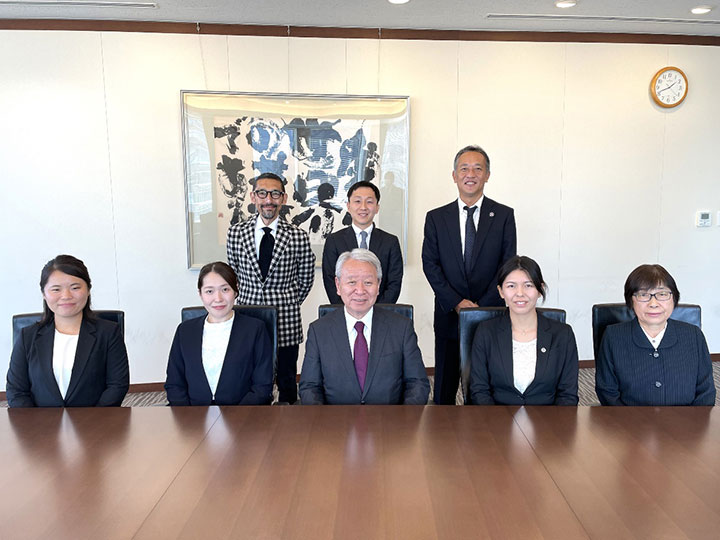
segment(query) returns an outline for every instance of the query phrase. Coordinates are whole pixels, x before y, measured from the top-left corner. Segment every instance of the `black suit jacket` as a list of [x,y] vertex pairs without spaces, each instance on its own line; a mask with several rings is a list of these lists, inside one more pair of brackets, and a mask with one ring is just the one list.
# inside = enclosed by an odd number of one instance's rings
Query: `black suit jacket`
[[[368,248],[377,256],[380,261],[383,274],[376,303],[396,303],[401,291],[403,272],[403,264],[401,248],[397,237],[378,228],[373,227]],[[351,225],[328,236],[324,245],[322,267],[324,285],[330,304],[342,304],[342,300],[337,293],[335,282],[335,265],[340,254],[358,247],[356,235]]]
[[101,319],[89,319],[84,317],[81,325],[76,353],[69,386],[64,401],[53,372],[53,350],[55,330],[54,321],[44,325],[37,323],[23,329],[14,346],[7,376],[7,398],[10,407],[59,407],[120,406],[128,390],[129,384],[129,372],[126,348],[118,324]]
[[344,309],[338,309],[312,323],[309,328],[299,388],[302,404],[411,404],[426,405],[429,393],[429,384],[411,320],[386,309],[375,307],[373,314],[368,366],[364,391],[360,386],[356,373],[348,336]]
[[202,316],[181,323],[178,327],[170,350],[165,387],[170,405],[260,405],[269,404],[272,399],[273,354],[270,339],[263,322],[255,318],[244,316],[235,312],[229,341],[214,399],[202,362],[202,346],[203,330],[206,317]]
[[428,212],[426,218],[422,251],[423,271],[435,294],[434,324],[436,336],[447,339],[458,339],[458,316],[454,309],[461,300],[468,299],[483,307],[504,305],[496,289],[496,273],[500,266],[516,253],[516,229],[513,209],[485,197],[480,210],[477,233],[473,251],[471,272],[466,276],[460,234],[458,200]]
[[575,338],[571,327],[538,314],[537,345],[537,358],[535,378],[522,394],[514,385],[511,320],[507,311],[504,315],[478,324],[472,346],[470,392],[472,404],[485,405],[578,405],[578,356]]

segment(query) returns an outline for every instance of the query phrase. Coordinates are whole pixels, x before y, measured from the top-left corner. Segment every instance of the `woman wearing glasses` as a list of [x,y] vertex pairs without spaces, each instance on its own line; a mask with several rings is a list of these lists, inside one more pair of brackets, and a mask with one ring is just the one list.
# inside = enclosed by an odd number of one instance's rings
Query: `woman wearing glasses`
[[661,266],[645,264],[638,267],[630,273],[625,283],[624,294],[627,307],[635,313],[636,319],[608,327],[604,334],[596,364],[596,391],[602,405],[629,405],[630,406],[714,405],[716,392],[713,381],[711,360],[705,338],[700,328],[690,324],[668,319],[681,298],[673,277]]

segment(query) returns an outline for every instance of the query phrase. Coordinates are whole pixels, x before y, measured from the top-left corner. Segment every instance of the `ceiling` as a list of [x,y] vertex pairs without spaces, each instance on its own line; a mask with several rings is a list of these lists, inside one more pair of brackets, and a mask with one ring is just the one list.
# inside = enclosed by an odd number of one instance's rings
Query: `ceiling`
[[[709,14],[702,16],[690,14],[690,9],[708,0],[578,0],[576,8],[558,9],[552,0],[412,0],[403,5],[392,5],[386,0],[224,0],[113,0],[109,3],[126,3],[121,7],[98,7],[104,0],[0,0],[0,19],[75,19],[176,22],[337,27],[528,31],[638,33],[720,36],[720,2]],[[139,7],[154,2],[157,7]],[[74,2],[79,5],[61,5]],[[139,4],[131,8],[126,4]]]

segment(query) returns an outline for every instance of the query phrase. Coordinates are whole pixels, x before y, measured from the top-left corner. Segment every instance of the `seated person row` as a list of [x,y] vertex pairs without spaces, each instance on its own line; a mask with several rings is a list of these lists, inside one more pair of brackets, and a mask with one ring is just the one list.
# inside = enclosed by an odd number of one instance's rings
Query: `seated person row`
[[713,380],[712,363],[704,335],[698,326],[669,319],[680,298],[680,293],[672,276],[659,264],[644,264],[632,271],[625,282],[624,293],[626,305],[636,316],[633,320],[609,326],[604,333],[596,364],[596,391],[602,405],[658,406],[689,405],[714,405],[716,393]]
[[312,323],[309,328],[299,387],[302,404],[409,404],[426,405],[429,393],[429,384],[412,321],[390,310],[374,307],[383,275],[379,258],[369,250],[357,248],[339,255],[335,271],[335,286],[344,306]]
[[497,278],[497,288],[508,309],[502,315],[478,324],[472,344],[470,384],[469,391],[472,403],[478,405],[578,405],[578,355],[576,342],[572,329],[569,325],[545,317],[536,310],[537,299],[546,297],[546,286],[539,265],[531,258],[524,256],[513,256],[500,267]]
[[41,271],[40,286],[43,298],[43,316],[39,322],[22,329],[14,345],[7,375],[6,395],[10,407],[63,407],[120,406],[129,388],[129,373],[127,352],[119,326],[112,322],[97,318],[91,308],[91,281],[88,270],[82,261],[70,255],[59,255],[47,263]]
[[170,405],[269,405],[272,399],[273,353],[270,338],[263,321],[243,315],[232,308],[239,293],[236,275],[232,268],[224,262],[214,262],[204,265],[199,273],[197,285],[200,298],[207,312],[207,316],[194,318],[181,323],[176,330],[169,356],[165,387]]

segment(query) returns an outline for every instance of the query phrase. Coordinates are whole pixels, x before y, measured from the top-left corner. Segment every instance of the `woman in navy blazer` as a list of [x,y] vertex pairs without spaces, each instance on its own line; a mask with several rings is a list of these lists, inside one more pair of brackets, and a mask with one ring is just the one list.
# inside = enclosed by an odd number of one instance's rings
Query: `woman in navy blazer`
[[206,265],[201,269],[198,280],[199,295],[209,315],[182,322],[178,327],[170,350],[165,388],[170,405],[268,405],[272,399],[273,356],[270,339],[263,322],[255,318],[244,316],[232,308],[239,293],[236,275],[230,266],[222,262],[214,262]]
[[498,290],[509,309],[502,315],[479,324],[474,336],[471,359],[470,400],[473,405],[578,405],[578,356],[575,338],[571,326],[546,318],[537,312],[536,305],[539,296],[545,299],[546,289],[539,266],[530,257],[514,256],[501,267],[498,273]]
[[126,348],[118,325],[95,317],[90,307],[91,279],[83,262],[69,255],[60,255],[47,263],[41,273],[40,286],[43,296],[43,317],[41,321],[23,329],[14,346],[7,376],[7,398],[10,407],[57,407],[120,406],[129,386],[129,372]]
[[630,321],[609,326],[604,333],[596,364],[596,391],[602,405],[658,406],[669,405],[714,405],[716,393],[714,385],[711,359],[703,333],[697,326],[669,319],[680,298],[680,293],[672,276],[659,264],[646,265],[634,269],[626,280],[624,294],[627,307],[635,312],[636,318]]

